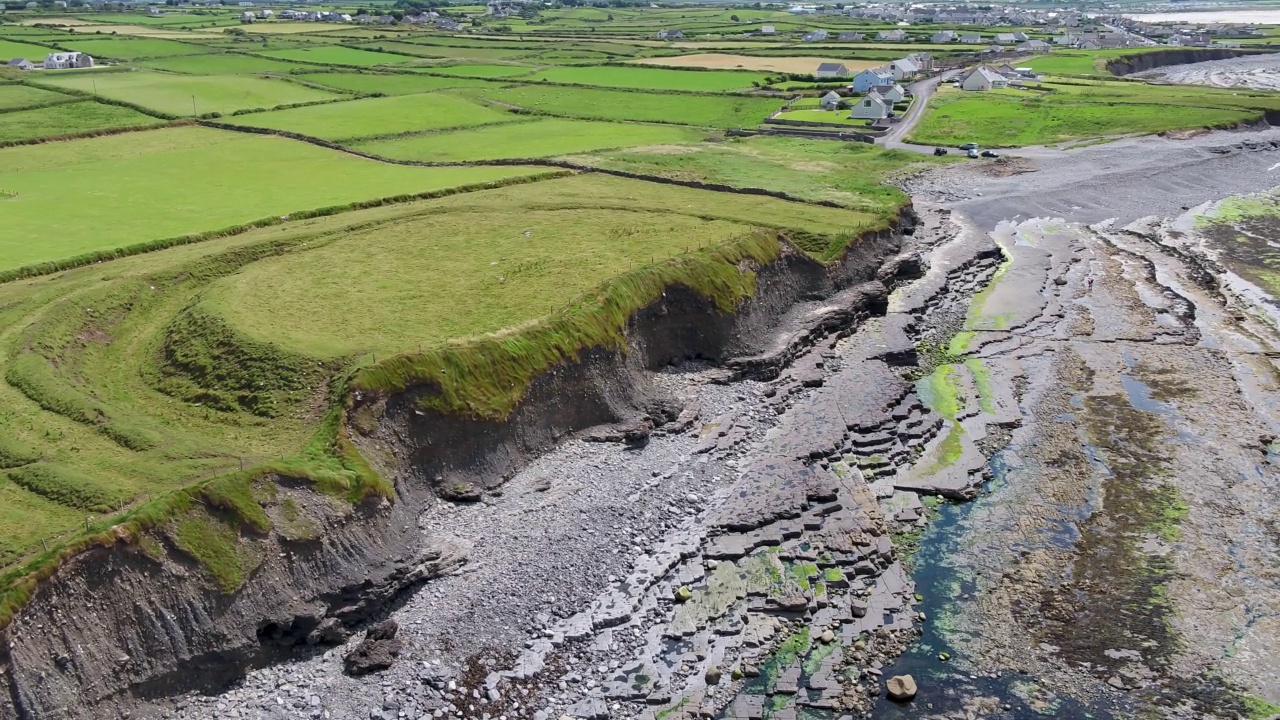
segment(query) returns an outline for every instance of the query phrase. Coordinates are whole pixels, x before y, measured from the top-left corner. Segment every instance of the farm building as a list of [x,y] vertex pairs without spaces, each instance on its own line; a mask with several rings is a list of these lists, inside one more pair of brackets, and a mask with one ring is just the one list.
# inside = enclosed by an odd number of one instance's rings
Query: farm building
[[59,69],[68,69],[91,68],[95,65],[92,57],[84,53],[78,52],[56,52],[47,55],[43,65],[44,69],[52,70]]
[[855,75],[851,83],[850,87],[854,92],[863,93],[867,93],[873,86],[891,84],[895,80],[891,72],[884,67],[865,70]]
[[820,42],[825,41],[828,37],[828,32],[824,29],[818,29],[805,34],[801,37],[803,42]]
[[880,120],[889,116],[891,104],[876,93],[870,93],[858,101],[851,109],[850,119]]
[[849,70],[845,65],[838,63],[821,63],[816,70],[814,76],[821,78],[846,78],[851,74]]
[[22,70],[31,70],[36,67],[33,63],[23,58],[16,58],[10,60],[6,63],[6,67],[19,69]]
[[988,66],[980,65],[964,77],[961,81],[961,89],[968,91],[983,91],[1004,88],[1008,85],[1007,79]]
[[760,34],[765,35],[776,35],[776,30],[775,26],[771,25],[765,25],[761,27]]
[[269,9],[263,9],[258,12],[258,19],[270,19],[274,18],[275,12]]
[[251,11],[246,11],[241,13],[240,18],[241,23],[253,23],[255,20],[255,14]]
[[660,30],[657,34],[657,38],[660,40],[666,40],[683,39],[684,35],[683,31],[678,29],[671,30]]
[[834,91],[830,91],[820,99],[820,107],[824,110],[836,110],[842,98],[839,94]]

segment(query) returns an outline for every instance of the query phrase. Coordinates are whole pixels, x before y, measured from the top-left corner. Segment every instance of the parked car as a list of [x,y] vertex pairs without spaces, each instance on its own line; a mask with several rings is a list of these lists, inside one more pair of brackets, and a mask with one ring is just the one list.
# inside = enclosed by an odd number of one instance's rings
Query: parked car
[[997,158],[1001,156],[998,152],[991,150],[986,150],[981,152],[981,157],[993,158]]
[[933,154],[936,156],[942,156],[948,154],[948,149],[941,147],[935,147]]
[[970,148],[967,152],[967,156],[970,158],[980,158],[980,153],[975,149]]
[[977,150],[980,146],[976,143],[969,142],[958,146],[958,149],[964,151]]

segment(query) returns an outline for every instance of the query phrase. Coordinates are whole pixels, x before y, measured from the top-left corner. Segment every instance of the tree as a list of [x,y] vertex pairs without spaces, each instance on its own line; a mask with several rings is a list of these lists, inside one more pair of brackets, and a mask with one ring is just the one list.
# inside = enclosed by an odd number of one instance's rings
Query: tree
[[738,15],[734,14],[735,15],[731,15],[731,21],[736,23],[741,21]]

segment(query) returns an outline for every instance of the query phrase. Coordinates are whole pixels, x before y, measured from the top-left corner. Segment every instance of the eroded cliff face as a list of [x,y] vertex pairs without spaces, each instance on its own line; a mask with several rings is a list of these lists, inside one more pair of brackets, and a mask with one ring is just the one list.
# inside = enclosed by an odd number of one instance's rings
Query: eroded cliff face
[[1123,76],[1164,66],[1234,58],[1257,53],[1253,51],[1230,48],[1171,48],[1171,49],[1137,53],[1116,58],[1108,61],[1106,65],[1107,70],[1116,76]]
[[191,690],[222,687],[248,669],[298,653],[298,647],[340,642],[348,629],[383,611],[397,596],[434,577],[454,571],[466,561],[465,549],[421,536],[416,518],[439,494],[466,499],[496,487],[563,437],[590,427],[609,425],[626,439],[642,442],[652,428],[677,419],[681,409],[652,389],[645,371],[696,358],[724,364],[740,373],[774,374],[806,339],[807,329],[787,326],[787,312],[799,302],[830,297],[841,291],[845,307],[830,321],[854,324],[859,316],[883,313],[889,285],[916,265],[897,256],[916,219],[908,207],[893,228],[866,236],[837,262],[826,267],[788,246],[777,261],[758,269],[756,293],[734,313],[724,313],[686,288],[675,287],[629,320],[626,349],[586,349],[577,362],[558,367],[537,379],[511,417],[499,422],[445,416],[418,408],[413,392],[382,399],[354,434],[363,452],[396,486],[396,501],[372,500],[356,506],[313,492],[306,484],[279,477],[256,490],[275,527],[265,534],[240,533],[236,553],[247,578],[232,594],[219,591],[202,567],[156,542],[122,542],[78,556],[40,586],[31,601],[3,632],[2,661],[7,692],[0,700],[0,718],[67,718],[144,717],[154,710],[146,702]]

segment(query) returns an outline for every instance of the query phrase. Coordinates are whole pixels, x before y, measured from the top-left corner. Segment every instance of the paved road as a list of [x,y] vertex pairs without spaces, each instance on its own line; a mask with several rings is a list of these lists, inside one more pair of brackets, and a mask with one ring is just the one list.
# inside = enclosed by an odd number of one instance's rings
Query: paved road
[[891,130],[879,140],[879,144],[887,148],[902,149],[926,153],[933,153],[933,147],[900,142],[920,120],[929,99],[941,83],[959,75],[961,70],[952,70],[938,76],[918,81],[909,85],[909,89],[915,98],[913,105],[901,121],[892,126]]

